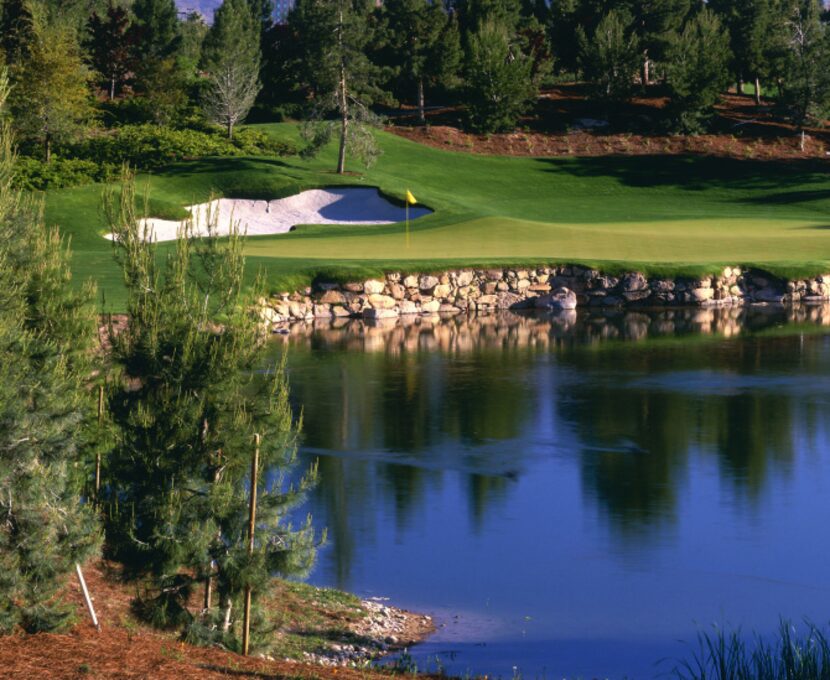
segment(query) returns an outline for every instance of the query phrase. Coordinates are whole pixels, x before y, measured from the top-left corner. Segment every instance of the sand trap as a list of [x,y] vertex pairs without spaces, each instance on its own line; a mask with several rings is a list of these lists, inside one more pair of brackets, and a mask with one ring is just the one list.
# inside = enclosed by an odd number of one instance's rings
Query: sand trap
[[[306,191],[293,196],[272,201],[222,198],[210,202],[186,207],[193,218],[193,235],[207,235],[209,215],[213,217],[216,226],[212,233],[217,236],[227,235],[234,223],[238,223],[241,231],[251,235],[279,234],[290,231],[293,226],[300,224],[387,224],[405,221],[405,208],[393,204],[381,196],[376,188],[341,187]],[[181,221],[148,218],[142,221],[146,237],[159,241],[175,240],[182,225]],[[416,205],[409,208],[410,220],[432,213],[429,209]],[[110,233],[105,238],[113,238]]]

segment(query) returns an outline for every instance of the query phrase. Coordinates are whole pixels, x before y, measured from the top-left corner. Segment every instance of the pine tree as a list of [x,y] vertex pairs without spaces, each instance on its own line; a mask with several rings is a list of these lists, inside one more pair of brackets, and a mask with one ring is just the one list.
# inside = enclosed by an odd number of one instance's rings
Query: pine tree
[[801,134],[802,150],[804,145],[804,128],[809,121],[823,118],[830,107],[830,33],[821,21],[821,6],[818,0],[799,0],[792,8],[786,25],[787,35],[787,50],[783,65],[783,78],[781,84],[781,101],[789,118]]
[[709,5],[719,16],[729,32],[730,46],[733,57],[732,62],[732,71],[737,85],[736,92],[742,94],[742,85],[745,78],[754,80],[756,103],[760,104],[761,93],[760,88],[761,77],[766,75],[769,67],[767,56],[773,7],[770,0],[714,0]]
[[29,49],[29,57],[15,69],[15,86],[12,93],[11,108],[17,130],[24,139],[33,141],[42,146],[45,162],[51,161],[53,143],[70,140],[86,127],[94,114],[89,90],[90,72],[83,62],[80,48],[73,32],[60,26],[50,25],[36,28],[35,37]]
[[488,132],[510,130],[535,99],[538,91],[532,79],[533,60],[519,50],[518,46],[511,42],[508,25],[486,21],[469,39],[466,60],[466,102],[470,125],[475,131]]
[[173,0],[135,0],[132,9],[136,19],[136,23],[140,30],[140,38],[137,48],[138,57],[143,61],[153,62],[165,59],[174,55],[180,46],[181,38],[178,23],[176,6]]
[[[336,135],[339,139],[337,173],[345,173],[347,155],[357,156],[368,167],[380,153],[371,128],[379,126],[379,120],[369,108],[371,104],[386,96],[379,87],[380,71],[366,56],[366,49],[373,37],[373,26],[370,22],[371,3],[366,0],[299,0],[289,14],[288,22],[293,38],[300,46],[294,67],[295,81],[309,92],[315,109],[301,131],[307,143],[305,155],[313,155]],[[336,116],[336,121],[329,120],[331,115]]]
[[[110,334],[115,375],[111,378],[107,401],[117,440],[105,469],[108,546],[146,586],[140,603],[146,615],[157,624],[186,626],[192,641],[217,642],[237,649],[241,597],[247,585],[259,596],[265,594],[272,574],[292,575],[309,567],[314,556],[313,533],[309,523],[295,532],[284,518],[314,479],[314,470],[289,490],[281,487],[283,477],[295,461],[297,426],[292,420],[282,365],[268,367],[262,357],[260,323],[251,309],[253,298],[243,292],[244,259],[238,234],[222,242],[215,238],[178,240],[175,251],[162,263],[137,222],[133,179],[127,178],[119,193],[107,193],[105,203],[127,289],[129,323],[125,331]],[[246,556],[246,527],[250,462],[255,432],[262,436],[261,468],[276,476],[259,488],[257,538],[253,558]],[[200,584],[206,591],[204,612],[195,618],[184,606],[188,596]]]
[[251,12],[248,0],[225,0],[214,15],[214,22],[205,39],[202,50],[202,69],[208,73],[209,88],[205,96],[206,110],[209,117],[226,128],[228,137],[232,139],[234,126],[245,118],[253,105],[260,88],[259,76],[261,52],[260,47],[260,28]]
[[580,62],[584,76],[593,85],[593,97],[610,107],[628,99],[634,91],[634,77],[640,65],[640,50],[638,41],[631,28],[631,18],[626,11],[612,10],[602,19],[590,41],[580,28],[576,34],[580,45]]
[[13,67],[28,56],[29,48],[34,38],[34,20],[30,0],[3,0],[0,4],[0,48],[3,52],[1,61],[9,67]]
[[460,45],[455,22],[449,19],[441,3],[431,3],[426,0],[387,0],[382,7],[396,81],[402,77],[408,85],[415,88],[419,120],[425,122],[425,84],[449,84],[460,68]]
[[683,25],[696,3],[691,0],[626,0],[622,6],[627,7],[633,19],[633,26],[642,50],[641,79],[644,86],[651,82],[651,63],[667,60],[669,50],[678,32]]
[[[11,190],[13,158],[10,127],[0,116],[0,631],[8,632],[19,626],[30,632],[60,628],[71,612],[53,598],[70,569],[96,552],[100,543],[97,521],[89,506],[81,502],[85,468],[82,452],[85,416],[91,401],[85,387],[96,330],[92,288],[75,293],[71,287],[70,254],[56,231],[46,230],[39,207]],[[5,72],[0,72],[0,110],[9,91]]]
[[705,128],[714,111],[714,107],[728,80],[728,63],[729,57],[728,38],[717,16],[707,8],[703,8],[689,21],[671,48],[668,66],[668,78],[671,95],[671,112],[676,128],[684,132],[698,133]]
[[127,11],[122,7],[116,5],[110,0],[104,18],[93,12],[88,22],[86,46],[91,66],[104,78],[110,101],[115,98],[118,87],[124,84],[128,76],[136,66],[135,54],[138,43],[138,28],[132,25]]

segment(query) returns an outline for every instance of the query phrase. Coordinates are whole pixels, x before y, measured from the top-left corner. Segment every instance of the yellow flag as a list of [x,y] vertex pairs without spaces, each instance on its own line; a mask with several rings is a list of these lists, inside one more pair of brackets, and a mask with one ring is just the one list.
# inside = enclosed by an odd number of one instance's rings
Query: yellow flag
[[406,203],[410,205],[413,205],[417,203],[417,201],[412,193],[408,190],[406,192]]

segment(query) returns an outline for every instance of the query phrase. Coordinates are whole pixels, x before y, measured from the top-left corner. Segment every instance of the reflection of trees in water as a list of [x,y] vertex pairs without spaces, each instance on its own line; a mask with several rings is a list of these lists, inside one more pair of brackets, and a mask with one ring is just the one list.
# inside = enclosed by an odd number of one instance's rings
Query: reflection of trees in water
[[[739,342],[682,346],[668,350],[624,349],[597,352],[569,351],[560,356],[561,363],[577,368],[580,379],[568,386],[570,398],[557,402],[561,417],[572,423],[583,445],[581,453],[584,486],[604,505],[612,522],[624,533],[635,535],[674,520],[676,508],[676,492],[688,468],[690,451],[716,454],[721,478],[731,483],[736,494],[757,501],[774,467],[776,474],[786,474],[796,454],[795,433],[815,432],[816,415],[806,379],[827,369],[827,357],[821,351],[822,337],[749,338]],[[765,385],[764,380],[771,374],[796,379],[803,375],[806,392],[775,382]],[[711,387],[683,385],[684,376],[711,374]],[[640,387],[636,376],[666,377],[657,384],[651,381]]]
[[[766,388],[758,382],[730,387],[729,376],[762,378],[769,374],[810,377],[828,369],[822,336],[748,337],[736,342],[721,339],[791,321],[828,325],[827,309],[808,310],[669,310],[652,315],[642,312],[538,318],[509,315],[435,322],[423,319],[372,326],[348,321],[342,329],[299,329],[286,340],[291,344],[292,399],[304,409],[306,447],[313,450],[361,453],[360,457],[324,458],[318,500],[325,506],[342,579],[348,574],[356,520],[370,525],[379,508],[393,508],[399,529],[416,521],[427,491],[443,484],[443,469],[462,470],[473,525],[480,529],[490,507],[504,498],[510,477],[522,470],[522,450],[516,450],[514,461],[494,461],[487,443],[519,440],[539,404],[551,403],[557,417],[569,424],[579,440],[583,485],[622,535],[635,538],[674,520],[679,489],[694,451],[716,454],[722,478],[730,481],[738,495],[757,500],[771,471],[795,457],[793,435],[795,422],[813,432],[822,419],[821,410],[791,389]],[[557,384],[554,395],[540,394],[533,374],[550,354],[577,379]],[[683,371],[703,381],[703,386],[683,386]],[[653,379],[640,384],[630,376],[645,376]]]

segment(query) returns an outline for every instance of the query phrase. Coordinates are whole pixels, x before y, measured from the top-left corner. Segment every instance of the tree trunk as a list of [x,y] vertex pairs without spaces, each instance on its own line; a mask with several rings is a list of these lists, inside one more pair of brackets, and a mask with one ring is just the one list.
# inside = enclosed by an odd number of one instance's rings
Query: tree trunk
[[743,95],[743,81],[741,77],[739,77],[736,84],[736,93],[739,97]]
[[227,125],[227,135],[229,140],[233,140],[233,121],[229,119],[228,118]]
[[51,136],[48,132],[45,137],[44,144],[45,161],[47,164],[51,162]]
[[650,71],[648,51],[644,49],[643,54],[642,71],[641,76],[642,80],[642,84],[644,88],[648,86],[650,79]]
[[755,102],[757,106],[761,106],[761,98],[762,94],[760,80],[756,75],[755,82]]
[[225,611],[222,629],[223,632],[226,633],[230,630],[231,623],[232,601],[230,597],[228,597],[225,602]]
[[425,105],[424,84],[423,77],[418,79],[418,106],[419,120],[421,123],[425,123]]
[[205,614],[209,613],[212,605],[212,575],[208,575],[205,582],[204,603],[204,607],[203,607]]
[[112,101],[114,100],[116,83],[115,77],[111,77],[110,81],[109,100]]
[[801,128],[800,133],[800,152],[804,152],[806,144],[806,132],[804,128]]
[[341,129],[337,171],[338,174],[344,174],[345,170],[346,152],[348,129],[348,100],[347,83],[345,63],[343,59],[343,36],[342,36],[344,21],[342,7],[339,14],[338,41],[341,56],[340,61],[340,74],[339,89],[341,121]]

